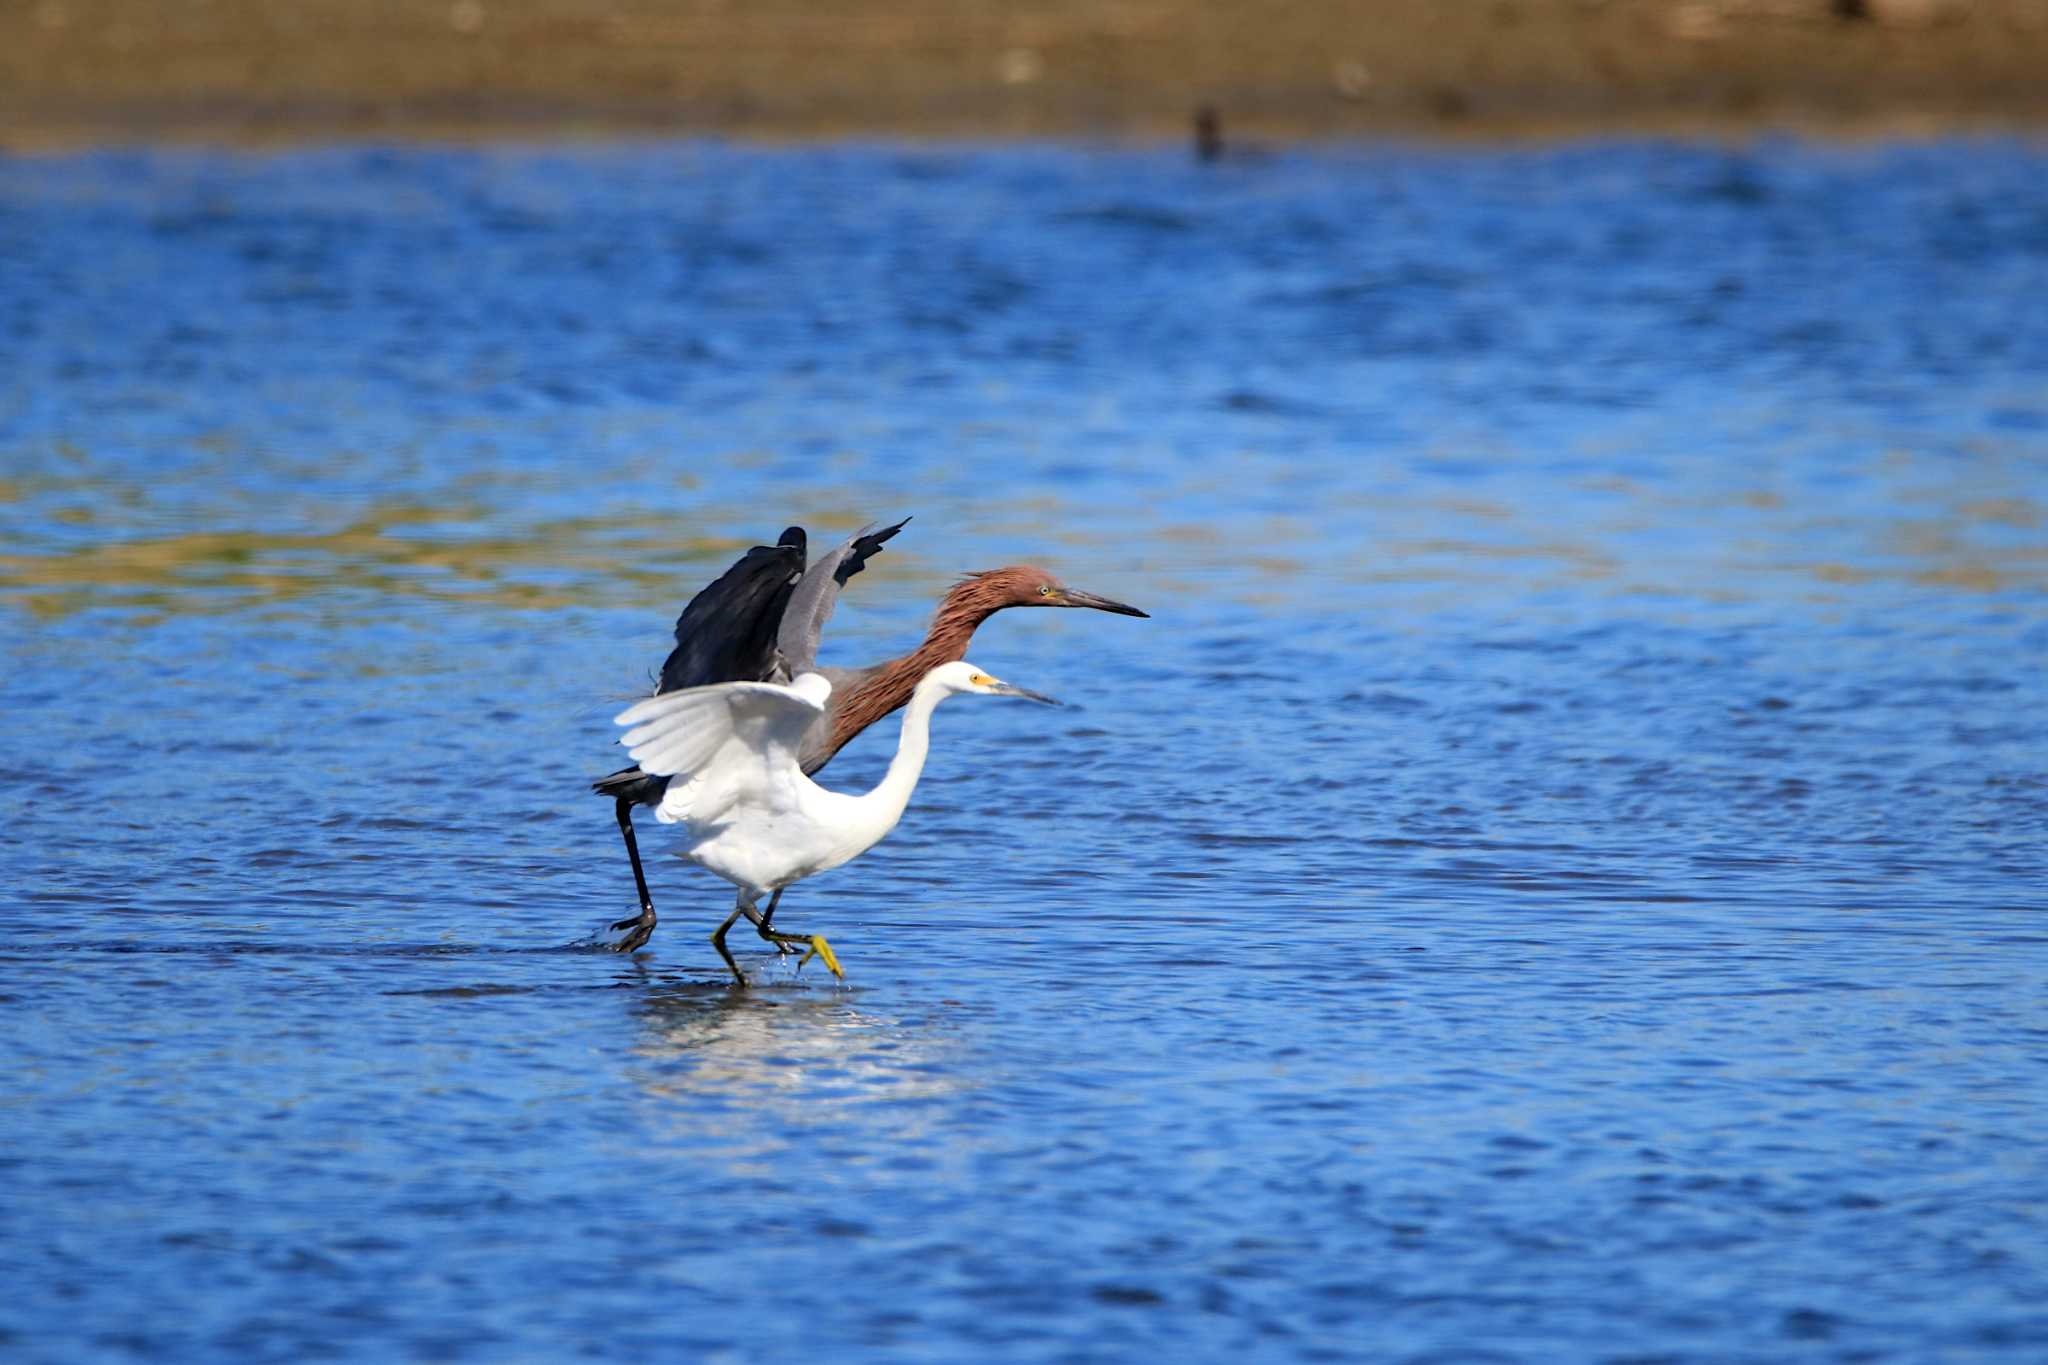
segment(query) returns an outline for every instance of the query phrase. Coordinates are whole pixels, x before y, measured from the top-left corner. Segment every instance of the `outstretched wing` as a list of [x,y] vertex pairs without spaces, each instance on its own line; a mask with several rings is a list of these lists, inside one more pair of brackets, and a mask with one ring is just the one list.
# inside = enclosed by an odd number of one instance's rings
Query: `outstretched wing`
[[755,546],[689,602],[675,624],[676,646],[663,664],[658,687],[661,693],[736,680],[770,680],[777,677],[777,639],[788,604],[802,576],[806,558],[806,536],[801,527],[789,527],[774,546]]
[[791,677],[813,670],[822,633],[846,581],[863,569],[867,560],[881,551],[882,545],[907,525],[908,517],[892,526],[863,531],[822,557],[805,572],[783,610],[776,644]]
[[670,779],[658,811],[662,820],[714,821],[737,800],[763,794],[801,775],[796,751],[806,730],[822,713],[831,685],[819,674],[806,674],[789,685],[755,682],[730,682],[654,695],[615,716],[615,723],[629,728],[621,740],[643,772]]

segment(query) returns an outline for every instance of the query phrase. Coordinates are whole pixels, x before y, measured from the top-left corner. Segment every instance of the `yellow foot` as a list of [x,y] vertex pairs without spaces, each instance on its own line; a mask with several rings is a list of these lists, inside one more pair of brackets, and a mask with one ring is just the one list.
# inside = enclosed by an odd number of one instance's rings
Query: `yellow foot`
[[824,937],[819,935],[811,935],[808,939],[810,950],[797,964],[799,968],[814,957],[820,958],[831,972],[838,978],[843,979],[845,975],[831,947]]

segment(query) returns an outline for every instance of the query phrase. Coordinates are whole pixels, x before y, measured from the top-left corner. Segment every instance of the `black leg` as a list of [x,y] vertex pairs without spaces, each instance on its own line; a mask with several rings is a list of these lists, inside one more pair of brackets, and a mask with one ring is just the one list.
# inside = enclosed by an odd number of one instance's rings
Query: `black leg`
[[752,907],[742,899],[733,911],[710,936],[710,940],[735,978],[738,987],[744,989],[749,985],[726,946],[725,938],[728,931],[744,911],[752,917]]
[[632,952],[645,944],[651,936],[657,921],[638,852],[631,814],[633,802],[625,798],[616,800],[616,816],[630,861],[641,907],[639,916],[615,922],[611,927],[614,931],[631,930],[625,938],[612,945],[618,952]]
[[797,951],[792,945],[776,939],[771,931],[772,921],[784,888],[779,888],[773,894],[766,910],[755,922],[760,937],[775,944],[780,954],[788,954]]

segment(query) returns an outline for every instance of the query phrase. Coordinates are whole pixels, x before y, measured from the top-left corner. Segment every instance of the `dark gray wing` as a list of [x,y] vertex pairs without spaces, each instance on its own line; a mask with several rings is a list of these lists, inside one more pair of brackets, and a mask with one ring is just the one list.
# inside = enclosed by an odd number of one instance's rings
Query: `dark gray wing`
[[774,546],[754,546],[715,581],[692,598],[675,624],[676,646],[662,666],[657,692],[730,681],[787,681],[788,675],[777,678],[777,637],[787,608],[804,572],[807,540],[802,527],[789,527]]
[[846,581],[863,569],[867,561],[907,524],[908,518],[878,530],[864,530],[814,563],[802,576],[783,612],[776,644],[790,676],[814,669],[822,632]]
[[[843,585],[908,521],[853,537],[805,574],[807,539],[801,527],[786,528],[776,546],[756,546],[691,600],[675,624],[676,646],[664,664],[657,692],[727,681],[784,681],[813,667],[819,638]],[[593,781],[594,792],[625,801],[651,805],[660,802],[670,779],[630,767]],[[798,755],[807,774],[821,768],[832,757],[830,713],[820,717],[806,734]],[[788,649],[796,650],[802,666],[790,666]]]
[[[784,611],[804,569],[808,538],[801,527],[788,527],[774,546],[755,546],[689,602],[675,624],[676,646],[664,663],[656,693],[728,681],[788,681],[788,675],[774,676],[780,663],[775,641]],[[593,782],[594,792],[621,800],[649,805],[660,802],[670,778],[646,773],[636,766],[619,770]]]

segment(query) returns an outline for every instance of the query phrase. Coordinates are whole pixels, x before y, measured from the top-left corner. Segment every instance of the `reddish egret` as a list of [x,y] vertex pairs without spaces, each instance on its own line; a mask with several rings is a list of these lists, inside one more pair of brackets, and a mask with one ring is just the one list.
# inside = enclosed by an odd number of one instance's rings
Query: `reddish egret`
[[[841,589],[907,520],[856,535],[806,568],[807,536],[801,527],[788,527],[774,546],[755,546],[691,600],[675,624],[676,646],[663,665],[656,694],[733,681],[785,683],[814,668],[818,642]],[[1066,586],[1044,569],[1019,565],[967,575],[944,595],[923,643],[907,654],[860,669],[816,668],[832,686],[821,712],[813,716],[798,745],[798,763],[806,776],[817,773],[857,734],[908,702],[921,678],[939,664],[961,660],[979,623],[1008,606],[1083,607],[1142,618],[1148,614],[1127,604]],[[659,806],[670,779],[635,766],[596,780],[592,790],[615,799],[615,811],[639,896],[640,914],[613,924],[616,951],[633,952],[646,942],[657,924],[631,820],[634,805]],[[757,929],[771,922],[781,895],[777,889]]]
[[615,722],[630,729],[622,740],[644,774],[670,779],[656,810],[661,822],[680,824],[689,843],[684,855],[738,887],[737,905],[710,938],[740,986],[748,984],[725,944],[726,933],[742,914],[782,950],[805,944],[837,977],[845,974],[823,936],[775,931],[756,903],[799,880],[839,866],[875,845],[898,824],[927,760],[931,712],[948,695],[971,694],[1021,697],[1054,705],[1052,699],[1000,681],[962,660],[928,669],[915,684],[904,714],[897,752],[880,784],[862,796],[831,792],[812,781],[801,769],[800,749],[811,726],[824,715],[833,686],[820,672],[803,672],[790,683],[732,682],[657,694],[620,713]]

